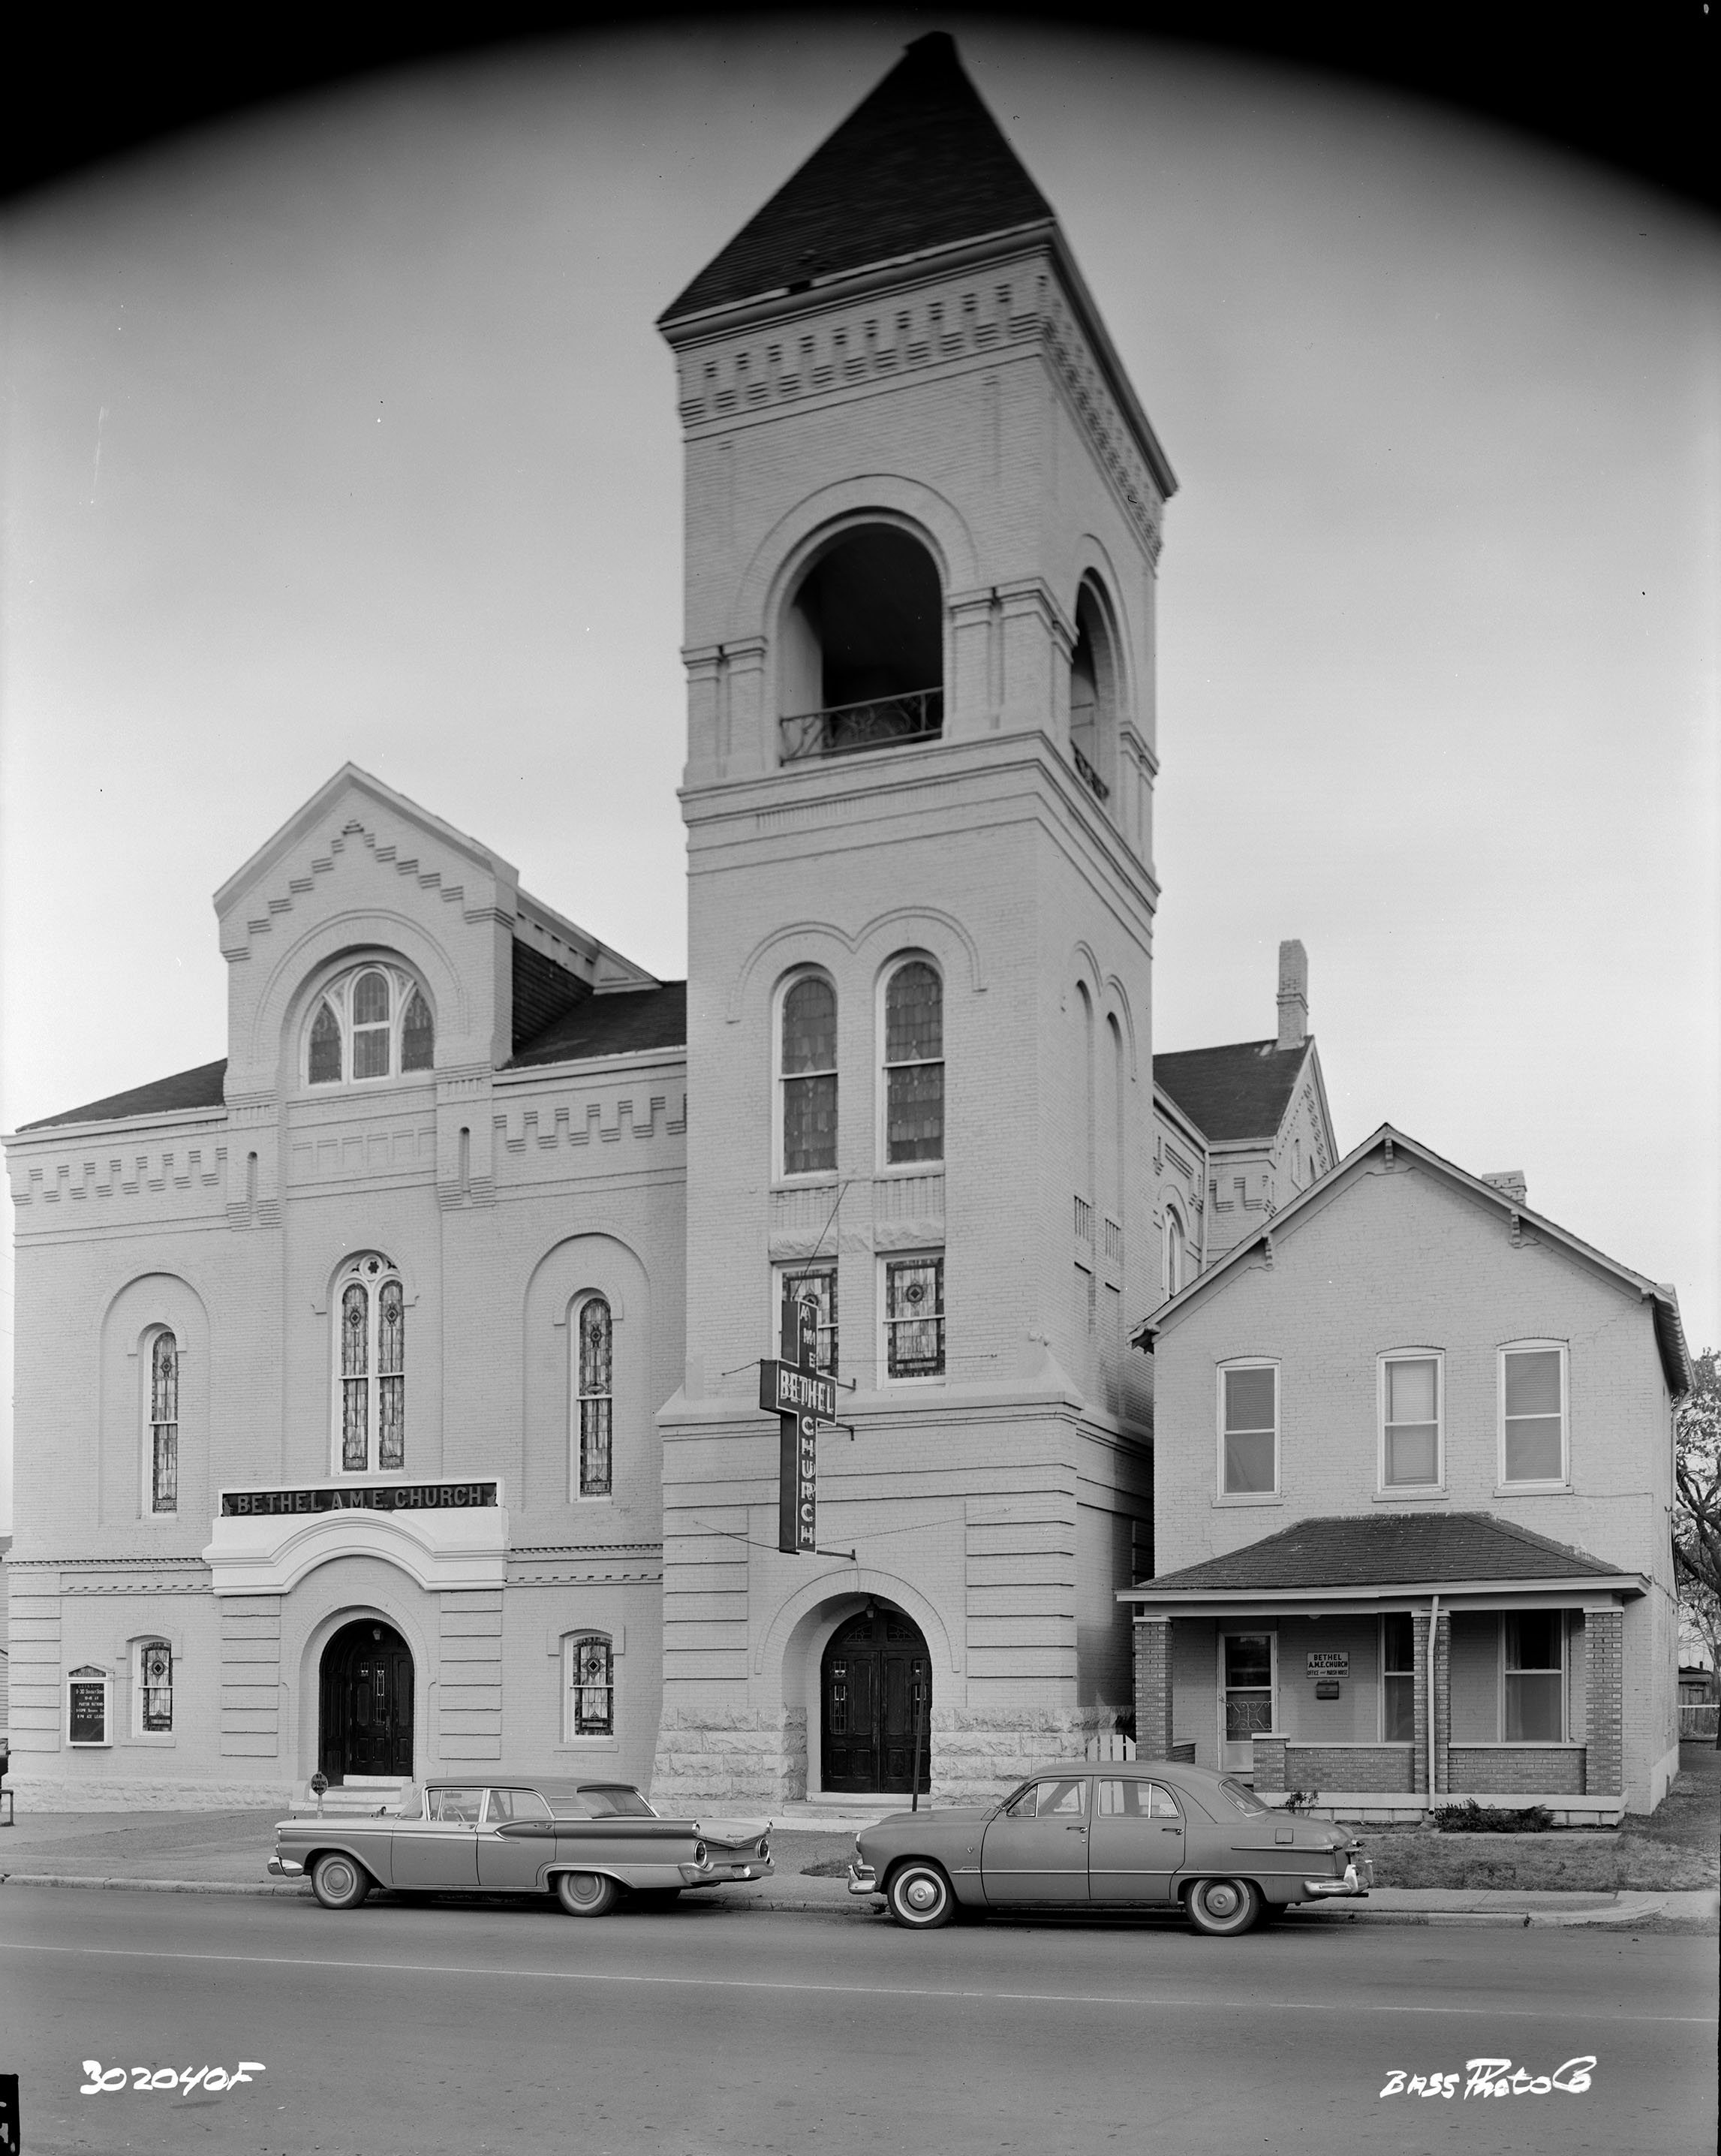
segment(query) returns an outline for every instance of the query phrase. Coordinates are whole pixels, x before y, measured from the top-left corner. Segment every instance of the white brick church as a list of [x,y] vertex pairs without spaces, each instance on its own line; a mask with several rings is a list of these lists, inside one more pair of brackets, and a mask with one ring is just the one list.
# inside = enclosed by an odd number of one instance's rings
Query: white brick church
[[[349,764],[215,895],[229,992],[226,1060],[37,1123],[6,1141],[18,1232],[18,1476],[10,1583],[13,1773],[42,1802],[274,1803],[325,1774],[380,1785],[479,1762],[636,1779],[668,1803],[979,1790],[1135,1711],[1130,1588],[1155,1573],[1151,1359],[1129,1345],[1147,1318],[1336,1165],[1298,944],[1283,946],[1275,1034],[1154,1063],[1150,1026],[1155,565],[1173,475],[1053,216],[939,36],[925,38],[663,314],[685,440],[689,981],[661,983],[522,890],[515,865]],[[778,1432],[757,1391],[789,1281],[815,1299],[840,1419],[819,1433],[817,1550],[778,1549]]]

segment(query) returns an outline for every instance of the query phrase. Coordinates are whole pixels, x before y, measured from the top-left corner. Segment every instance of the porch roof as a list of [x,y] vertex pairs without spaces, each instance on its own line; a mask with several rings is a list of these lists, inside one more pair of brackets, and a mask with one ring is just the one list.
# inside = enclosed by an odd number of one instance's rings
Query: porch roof
[[1459,1591],[1535,1592],[1555,1589],[1641,1594],[1647,1590],[1642,1576],[1488,1513],[1453,1512],[1441,1514],[1331,1516],[1309,1517],[1234,1551],[1119,1591],[1119,1600],[1143,1604],[1184,1606],[1242,1596],[1305,1603],[1330,1595],[1345,1599]]

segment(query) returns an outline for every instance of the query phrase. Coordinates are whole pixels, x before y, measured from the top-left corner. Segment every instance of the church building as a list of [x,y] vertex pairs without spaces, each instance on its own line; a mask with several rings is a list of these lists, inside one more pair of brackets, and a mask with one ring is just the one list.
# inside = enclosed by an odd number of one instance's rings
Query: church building
[[[348,765],[215,895],[229,992],[226,1059],[44,1121],[7,1141],[18,1245],[16,1543],[11,1556],[11,1739],[18,1778],[76,1804],[274,1801],[323,1774],[368,1789],[481,1760],[545,1773],[588,1760],[676,1805],[930,1789],[952,1798],[1114,1722],[1134,1698],[1127,1587],[1151,1569],[1150,1365],[1128,1337],[1222,1229],[1336,1156],[1310,1043],[1300,946],[1285,947],[1280,1032],[1229,1091],[1176,1064],[1155,1090],[1150,1004],[1155,566],[1173,475],[1053,213],[966,80],[948,37],[925,37],[663,313],[684,439],[689,982],[663,983],[525,891],[512,863]],[[837,1383],[837,1419],[817,1428],[816,1546],[779,1548],[779,1429],[758,1394],[788,1288],[817,1304],[817,1362]]]

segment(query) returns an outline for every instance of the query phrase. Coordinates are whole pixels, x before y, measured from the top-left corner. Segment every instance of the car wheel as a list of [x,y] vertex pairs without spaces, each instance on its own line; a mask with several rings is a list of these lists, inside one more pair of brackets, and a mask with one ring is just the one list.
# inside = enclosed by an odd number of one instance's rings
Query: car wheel
[[556,1881],[556,1891],[561,1907],[567,1913],[586,1917],[600,1917],[612,1908],[620,1892],[615,1881],[604,1875],[585,1871],[558,1874]]
[[373,1882],[369,1874],[350,1856],[338,1852],[327,1854],[317,1859],[311,1873],[311,1885],[317,1899],[325,1908],[348,1909],[358,1907],[366,1898]]
[[1263,1902],[1257,1888],[1250,1881],[1232,1879],[1211,1879],[1196,1881],[1187,1897],[1187,1912],[1192,1926],[1198,1931],[1211,1936],[1237,1936],[1250,1930],[1258,1920]]
[[901,1866],[893,1875],[887,1889],[887,1902],[891,1916],[899,1925],[918,1931],[941,1928],[951,1922],[956,1903],[946,1875],[935,1863],[914,1859]]

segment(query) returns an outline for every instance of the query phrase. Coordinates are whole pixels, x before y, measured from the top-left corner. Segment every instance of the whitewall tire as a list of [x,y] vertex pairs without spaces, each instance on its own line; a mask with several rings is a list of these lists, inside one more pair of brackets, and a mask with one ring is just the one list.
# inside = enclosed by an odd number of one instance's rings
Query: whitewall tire
[[1194,1928],[1209,1936],[1237,1936],[1252,1929],[1259,1919],[1263,1905],[1259,1890],[1249,1881],[1238,1879],[1208,1879],[1197,1881],[1188,1892],[1187,1913]]
[[909,1860],[894,1871],[886,1891],[887,1905],[894,1921],[906,1928],[924,1932],[940,1928],[951,1922],[956,1905],[947,1876],[939,1866],[925,1860]]
[[603,1875],[587,1871],[558,1873],[555,1882],[556,1894],[564,1912],[581,1917],[599,1917],[607,1912],[617,1900],[620,1890],[613,1880]]
[[311,1885],[317,1899],[325,1907],[340,1910],[357,1907],[366,1897],[373,1883],[371,1876],[351,1857],[341,1852],[331,1852],[319,1857],[311,1871]]

